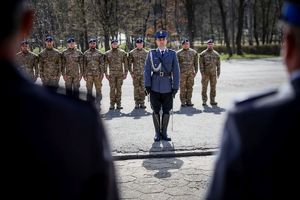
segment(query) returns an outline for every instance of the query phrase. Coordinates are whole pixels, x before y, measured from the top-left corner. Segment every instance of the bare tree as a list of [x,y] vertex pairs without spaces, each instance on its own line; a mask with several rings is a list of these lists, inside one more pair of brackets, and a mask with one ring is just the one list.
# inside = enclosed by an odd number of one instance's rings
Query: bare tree
[[227,52],[231,58],[232,55],[232,50],[230,45],[230,41],[228,36],[228,32],[226,20],[227,18],[226,14],[224,10],[224,7],[223,0],[218,0],[218,2],[220,10],[222,22],[222,26],[224,35],[224,39],[226,46]]

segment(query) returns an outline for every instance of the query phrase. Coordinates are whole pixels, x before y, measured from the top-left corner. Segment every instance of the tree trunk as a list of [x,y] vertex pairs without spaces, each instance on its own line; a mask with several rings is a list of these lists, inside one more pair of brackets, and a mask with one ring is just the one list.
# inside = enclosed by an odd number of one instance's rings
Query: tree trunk
[[243,31],[244,14],[244,10],[245,8],[244,4],[244,0],[239,0],[239,4],[238,17],[238,29],[236,38],[237,54],[239,55],[243,55],[242,49],[241,42]]
[[220,10],[222,21],[222,26],[224,34],[224,39],[226,46],[227,52],[231,58],[232,55],[232,50],[230,45],[230,41],[228,36],[228,32],[226,20],[226,14],[224,10],[223,0],[218,0],[218,2]]
[[260,45],[258,33],[257,26],[258,22],[257,24],[257,9],[256,11],[257,5],[257,0],[255,0],[254,3],[253,9],[254,25],[253,24],[254,31],[253,29],[254,33],[255,41],[256,41],[256,45],[258,46]]
[[192,48],[194,48],[194,44],[195,32],[196,32],[195,27],[194,21],[195,21],[194,17],[195,7],[193,3],[193,0],[185,0],[185,6],[187,15],[188,23],[188,34],[190,42],[191,49]]

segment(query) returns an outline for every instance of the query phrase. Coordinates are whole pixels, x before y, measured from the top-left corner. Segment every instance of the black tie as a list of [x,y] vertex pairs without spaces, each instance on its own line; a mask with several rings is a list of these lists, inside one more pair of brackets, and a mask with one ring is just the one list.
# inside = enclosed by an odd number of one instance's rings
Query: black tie
[[161,51],[162,57],[164,56],[164,51]]

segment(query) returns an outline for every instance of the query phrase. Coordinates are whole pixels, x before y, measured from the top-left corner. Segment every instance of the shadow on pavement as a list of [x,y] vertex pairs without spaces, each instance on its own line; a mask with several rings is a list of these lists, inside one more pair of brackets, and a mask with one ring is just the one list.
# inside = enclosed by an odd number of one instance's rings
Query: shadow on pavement
[[194,114],[198,114],[202,113],[202,111],[193,107],[179,107],[181,108],[177,111],[174,111],[174,114],[184,114],[188,116],[193,116]]
[[110,110],[107,112],[99,115],[105,120],[112,120],[113,118],[128,117],[133,117],[133,119],[140,119],[141,117],[150,115],[152,114],[144,109],[134,109],[129,113],[124,113],[120,111],[122,110],[115,109],[114,110]]
[[153,176],[159,179],[167,178],[172,176],[172,173],[168,170],[175,169],[180,169],[182,166],[184,162],[181,160],[177,158],[175,158],[175,153],[174,148],[170,142],[165,141],[161,141],[159,142],[155,142],[153,143],[151,148],[149,151],[149,155],[154,154],[160,152],[164,152],[169,153],[164,156],[169,158],[167,159],[161,158],[145,159],[143,162],[143,167],[147,169],[148,170],[158,171]]
[[153,114],[149,112],[144,109],[133,109],[128,115],[129,117],[133,117],[133,119],[139,119],[143,116],[147,116]]
[[214,106],[210,107],[207,105],[206,105],[202,107],[204,108],[203,111],[203,112],[208,113],[221,114],[221,113],[226,111],[227,110],[218,106]]

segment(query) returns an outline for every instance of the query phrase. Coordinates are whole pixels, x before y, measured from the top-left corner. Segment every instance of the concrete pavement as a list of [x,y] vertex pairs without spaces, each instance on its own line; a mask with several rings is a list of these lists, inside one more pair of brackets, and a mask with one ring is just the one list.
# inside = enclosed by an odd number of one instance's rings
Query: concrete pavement
[[212,173],[213,166],[216,156],[197,156],[197,157],[171,158],[149,159],[130,160],[122,161],[115,161],[115,165],[118,178],[118,182],[121,199],[139,199],[150,200],[154,199],[167,200],[200,200],[204,199]]

